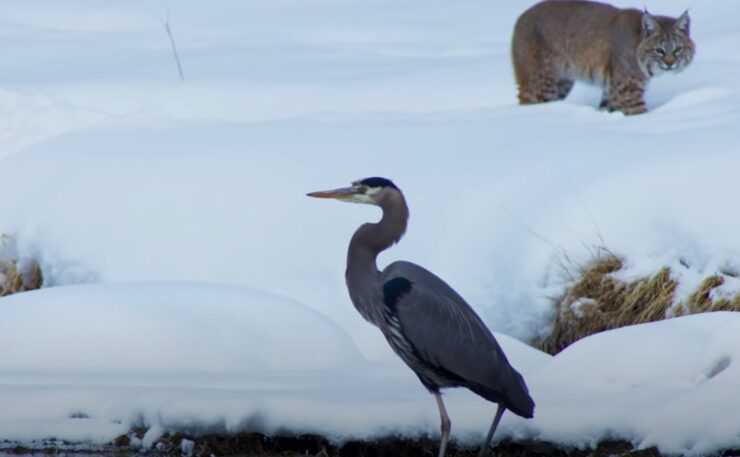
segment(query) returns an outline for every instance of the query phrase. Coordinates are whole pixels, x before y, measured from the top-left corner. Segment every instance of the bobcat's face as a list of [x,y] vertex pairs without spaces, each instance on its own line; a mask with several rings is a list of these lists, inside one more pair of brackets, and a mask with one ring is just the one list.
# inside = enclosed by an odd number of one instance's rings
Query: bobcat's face
[[661,23],[653,16],[645,12],[642,22],[642,40],[637,48],[637,58],[641,69],[646,76],[651,77],[664,72],[672,71],[677,72],[682,70],[689,65],[694,56],[695,48],[693,41],[689,38],[689,19],[687,11],[671,24]]

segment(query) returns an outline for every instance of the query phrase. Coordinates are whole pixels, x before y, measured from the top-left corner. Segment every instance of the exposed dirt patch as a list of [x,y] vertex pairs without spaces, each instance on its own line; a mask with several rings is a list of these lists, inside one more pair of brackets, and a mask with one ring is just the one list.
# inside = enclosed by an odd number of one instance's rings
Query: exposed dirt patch
[[[61,443],[44,443],[39,446],[10,445],[7,441],[0,448],[0,457],[18,456],[33,457],[52,456],[59,457],[236,457],[432,457],[437,457],[438,439],[429,437],[416,438],[388,437],[371,441],[352,441],[336,444],[319,435],[269,436],[258,433],[212,434],[197,436],[178,433],[164,435],[150,451],[131,447],[129,440],[119,437],[109,445],[96,449],[79,450],[73,445],[66,446]],[[581,449],[567,448],[550,443],[537,441],[517,442],[503,441],[487,453],[489,457],[664,457],[654,448],[638,450],[626,441],[607,441],[600,443],[594,448]],[[447,457],[476,457],[479,451],[478,447],[462,446],[452,440],[447,451]],[[716,457],[740,457],[740,449],[718,453]]]
[[[387,437],[373,441],[350,441],[339,444],[333,443],[323,437],[316,435],[282,436],[268,436],[257,433],[244,433],[228,435],[214,435],[194,436],[180,433],[164,435],[161,439],[156,451],[152,451],[150,455],[166,457],[182,457],[182,441],[187,440],[193,442],[191,457],[234,457],[238,456],[263,457],[436,457],[439,443],[437,438],[425,437],[412,439],[404,437]],[[600,443],[596,448],[588,449],[563,448],[552,443],[535,441],[525,442],[504,441],[500,443],[489,452],[488,457],[664,457],[654,448],[636,450],[630,443],[623,441],[608,441]],[[479,447],[461,446],[453,440],[448,446],[447,457],[476,457],[479,451]],[[740,456],[740,451],[728,451],[722,454],[723,457]]]
[[[439,442],[437,438],[424,437],[422,438],[388,437],[373,441],[350,441],[339,444],[333,443],[323,437],[315,435],[285,436],[267,436],[256,433],[244,433],[233,435],[218,435],[192,436],[181,434],[164,435],[155,454],[167,457],[181,456],[183,439],[194,442],[192,453],[193,457],[223,456],[284,457],[312,456],[317,457],[433,457],[437,455]],[[655,450],[633,451],[629,443],[617,442],[603,443],[593,450],[561,449],[550,443],[538,442],[519,443],[501,442],[488,455],[492,457],[541,457],[550,456],[559,457],[659,456]],[[479,447],[462,446],[452,440],[448,446],[447,457],[473,457],[478,455]]]

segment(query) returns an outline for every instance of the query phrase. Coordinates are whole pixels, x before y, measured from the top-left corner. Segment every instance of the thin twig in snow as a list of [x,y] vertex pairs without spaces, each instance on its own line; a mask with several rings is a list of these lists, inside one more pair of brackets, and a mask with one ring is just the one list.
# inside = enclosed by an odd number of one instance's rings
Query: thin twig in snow
[[169,13],[168,11],[166,18],[161,21],[163,25],[169,38],[176,63],[178,71],[181,81],[185,82],[184,74],[178,52],[176,46],[174,38],[171,30],[169,18]]

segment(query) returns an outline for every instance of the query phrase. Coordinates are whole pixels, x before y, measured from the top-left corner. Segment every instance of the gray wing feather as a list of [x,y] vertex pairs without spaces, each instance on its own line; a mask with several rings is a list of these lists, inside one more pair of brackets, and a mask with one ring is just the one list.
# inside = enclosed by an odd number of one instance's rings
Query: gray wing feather
[[394,262],[382,272],[383,280],[387,281],[397,277],[404,277],[412,283],[411,290],[400,298],[394,310],[401,324],[403,335],[415,349],[420,357],[429,365],[441,368],[466,381],[497,390],[505,390],[511,368],[502,350],[489,330],[465,300],[440,278],[419,266],[408,262]]

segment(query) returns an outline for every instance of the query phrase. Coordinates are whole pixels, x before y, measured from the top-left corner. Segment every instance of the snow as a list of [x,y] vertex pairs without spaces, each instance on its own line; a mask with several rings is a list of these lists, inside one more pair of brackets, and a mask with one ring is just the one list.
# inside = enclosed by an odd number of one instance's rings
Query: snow
[[[378,217],[376,208],[310,200],[304,194],[374,175],[390,177],[404,190],[411,208],[410,228],[401,243],[380,257],[382,266],[398,258],[418,262],[444,278],[470,302],[496,334],[514,365],[524,373],[538,406],[531,422],[506,414],[498,437],[535,438],[582,446],[615,437],[668,452],[697,455],[740,446],[740,405],[730,389],[737,384],[738,316],[730,313],[694,316],[604,333],[581,341],[553,359],[521,343],[547,331],[554,297],[568,285],[559,265],[564,254],[578,263],[602,244],[626,258],[625,280],[650,274],[667,265],[679,283],[677,305],[708,275],[721,274],[726,283],[713,293],[724,297],[740,291],[736,178],[740,103],[740,60],[733,54],[740,4],[727,0],[692,6],[676,0],[656,0],[648,6],[652,12],[677,15],[690,6],[697,59],[682,74],[657,77],[647,91],[648,114],[631,118],[597,111],[599,89],[579,84],[564,103],[517,107],[508,50],[514,19],[533,1],[352,0],[221,2],[216,8],[193,1],[104,3],[85,1],[3,1],[0,77],[0,231],[17,242],[2,248],[20,261],[39,260],[47,288],[0,299],[0,438],[25,443],[52,437],[77,442],[104,443],[140,424],[151,428],[140,444],[148,448],[168,430],[314,431],[338,440],[401,431],[413,435],[438,432],[437,408],[411,372],[398,362],[377,330],[362,320],[349,302],[343,279],[345,248],[355,226]],[[494,406],[465,391],[447,393],[455,439],[480,440],[491,418]],[[181,84],[162,21],[169,20],[187,79]]]
[[[348,334],[330,320],[307,307],[273,294],[238,287],[184,283],[142,283],[54,287],[3,298],[4,318],[0,326],[0,342],[4,350],[0,398],[5,406],[0,414],[0,436],[11,441],[27,442],[52,437],[103,443],[127,433],[132,424],[150,427],[141,444],[149,448],[165,430],[235,431],[247,428],[273,433],[283,429],[318,432],[337,437],[370,437],[398,430],[416,431],[419,422],[431,433],[438,427],[427,413],[437,409],[419,389],[417,378],[398,361],[373,363],[363,360]],[[524,372],[537,368],[550,357],[502,334],[500,343],[519,360]],[[480,419],[486,419],[489,407],[470,394],[461,398]],[[474,417],[460,422],[460,430],[475,430]],[[400,403],[409,406],[389,419],[388,414]],[[60,326],[68,314],[85,317]]]
[[[595,335],[568,348],[556,357],[532,378],[532,390],[540,395],[539,413],[531,426],[541,432],[540,438],[583,444],[590,438],[594,443],[609,430],[636,443],[641,448],[657,446],[664,452],[704,455],[723,447],[737,446],[738,430],[734,425],[740,420],[733,394],[737,381],[738,329],[740,318],[736,313],[711,313],[627,328]],[[619,357],[604,357],[604,354],[619,354]]]
[[[8,352],[3,358],[3,367],[12,370],[62,370],[69,371],[110,370],[186,370],[227,371],[248,362],[251,370],[264,371],[328,369],[360,357],[350,337],[328,318],[296,302],[264,292],[234,286],[185,283],[143,283],[135,286],[119,284],[55,287],[5,298],[0,340]],[[71,327],[58,325],[71,316],[85,316]],[[43,351],[49,347],[64,347],[64,351]],[[270,342],[270,351],[264,351],[265,342]],[[302,328],[310,329],[310,333],[295,331]]]

